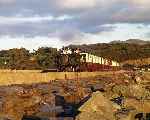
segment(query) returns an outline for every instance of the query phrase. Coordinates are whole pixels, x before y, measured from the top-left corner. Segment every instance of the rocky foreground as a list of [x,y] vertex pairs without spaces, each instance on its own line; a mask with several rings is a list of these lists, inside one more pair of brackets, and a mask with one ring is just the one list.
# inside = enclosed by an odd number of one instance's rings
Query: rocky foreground
[[103,75],[92,78],[79,79],[73,80],[56,80],[49,83],[45,83],[29,85],[24,85],[2,86],[0,88],[0,120],[50,120],[56,118],[68,120],[74,120],[72,119],[81,120],[144,120],[150,120],[150,78],[149,73],[145,74],[146,73],[132,72],[120,71],[110,75],[104,76]]

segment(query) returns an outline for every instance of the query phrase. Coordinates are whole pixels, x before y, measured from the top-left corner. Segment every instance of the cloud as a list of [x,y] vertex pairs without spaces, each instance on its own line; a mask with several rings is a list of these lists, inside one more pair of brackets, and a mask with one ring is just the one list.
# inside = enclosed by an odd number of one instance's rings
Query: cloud
[[13,24],[28,23],[36,23],[44,21],[50,21],[54,19],[52,16],[40,17],[41,16],[29,17],[8,17],[0,16],[1,22],[0,20],[0,24]]
[[23,47],[29,49],[29,50],[38,49],[40,47],[52,47],[52,46],[57,48],[61,48],[63,44],[58,38],[52,38],[37,36],[33,38],[27,38],[23,36],[21,37],[17,37],[5,36],[1,36],[0,38],[0,42],[4,44],[0,44],[0,50],[5,49],[15,48],[19,48]]
[[[72,20],[72,18],[68,16],[61,16],[57,17],[44,17],[22,18],[14,17],[14,19],[5,18],[6,20],[0,22],[0,36],[4,35],[13,36],[11,37],[17,36],[34,37],[38,36],[53,37],[62,37],[62,39],[68,38],[62,36],[68,36],[72,37],[71,36],[76,33],[74,33],[76,25],[73,25],[71,18]],[[71,33],[72,33],[72,35],[68,35]],[[70,27],[71,26],[73,27]]]
[[57,17],[49,16],[40,16],[36,15],[32,17],[22,17],[22,14],[20,17],[16,16],[14,17],[10,17],[0,16],[0,21],[1,19],[0,24],[11,24],[9,25],[14,24],[29,23],[39,23],[45,21],[53,21],[51,20],[61,21],[67,19],[72,19],[72,17],[71,16],[67,16],[67,15]]
[[57,0],[57,5],[61,7],[61,8],[72,9],[89,8],[91,8],[96,6],[98,1],[99,0],[87,0],[89,1],[85,0],[59,0],[59,3]]
[[[24,41],[29,39],[39,40],[35,37],[44,38],[49,41],[53,42],[55,37],[61,41],[61,44],[66,43],[64,44],[73,43],[89,43],[100,42],[104,41],[107,42],[111,40],[118,39],[134,38],[137,37],[144,39],[148,39],[147,34],[149,30],[146,26],[150,24],[150,15],[149,17],[150,9],[150,0],[110,0],[112,1],[104,0],[42,0],[44,1],[38,0],[0,0],[0,17],[1,21],[0,22],[0,36],[9,36],[9,39],[14,38],[18,40],[20,36]],[[141,27],[135,27],[139,25]]]
[[14,0],[0,0],[0,5],[9,4],[14,3],[16,1]]
[[150,1],[148,0],[131,0],[133,1],[129,1],[132,2],[134,4],[141,6],[149,5],[150,3]]

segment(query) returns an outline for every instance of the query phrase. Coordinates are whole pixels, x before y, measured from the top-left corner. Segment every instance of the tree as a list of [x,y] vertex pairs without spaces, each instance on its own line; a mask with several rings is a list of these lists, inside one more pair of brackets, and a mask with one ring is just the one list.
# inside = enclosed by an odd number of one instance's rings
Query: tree
[[30,54],[29,51],[24,48],[19,49],[16,48],[8,50],[8,54],[9,58],[8,65],[10,69],[26,69],[26,65],[28,62],[30,58]]
[[56,48],[42,47],[38,49],[35,54],[36,54],[36,58],[38,63],[42,70],[43,69],[47,69],[56,68],[55,59],[57,55],[57,53],[58,53]]

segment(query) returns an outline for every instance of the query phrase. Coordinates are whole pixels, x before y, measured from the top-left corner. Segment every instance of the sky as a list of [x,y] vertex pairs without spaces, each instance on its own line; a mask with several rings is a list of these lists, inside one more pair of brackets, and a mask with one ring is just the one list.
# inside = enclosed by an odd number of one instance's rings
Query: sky
[[67,45],[72,44],[84,44],[105,43],[115,40],[140,39],[146,40],[150,40],[150,0],[0,0],[0,49],[18,48],[22,47],[26,48],[30,50],[34,49],[38,49],[40,47],[55,47],[60,48]]

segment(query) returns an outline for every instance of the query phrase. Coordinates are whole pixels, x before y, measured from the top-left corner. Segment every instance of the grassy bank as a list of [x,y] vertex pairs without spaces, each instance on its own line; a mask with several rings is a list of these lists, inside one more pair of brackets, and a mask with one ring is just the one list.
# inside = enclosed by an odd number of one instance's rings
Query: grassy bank
[[0,70],[0,85],[5,85],[22,84],[31,84],[36,83],[49,82],[53,80],[71,79],[83,78],[94,77],[98,75],[112,74],[112,72],[83,72],[79,73],[71,72],[53,72],[45,73],[41,73],[41,71],[31,70],[24,70],[26,71],[22,70],[18,71],[14,70],[15,71],[7,70]]

